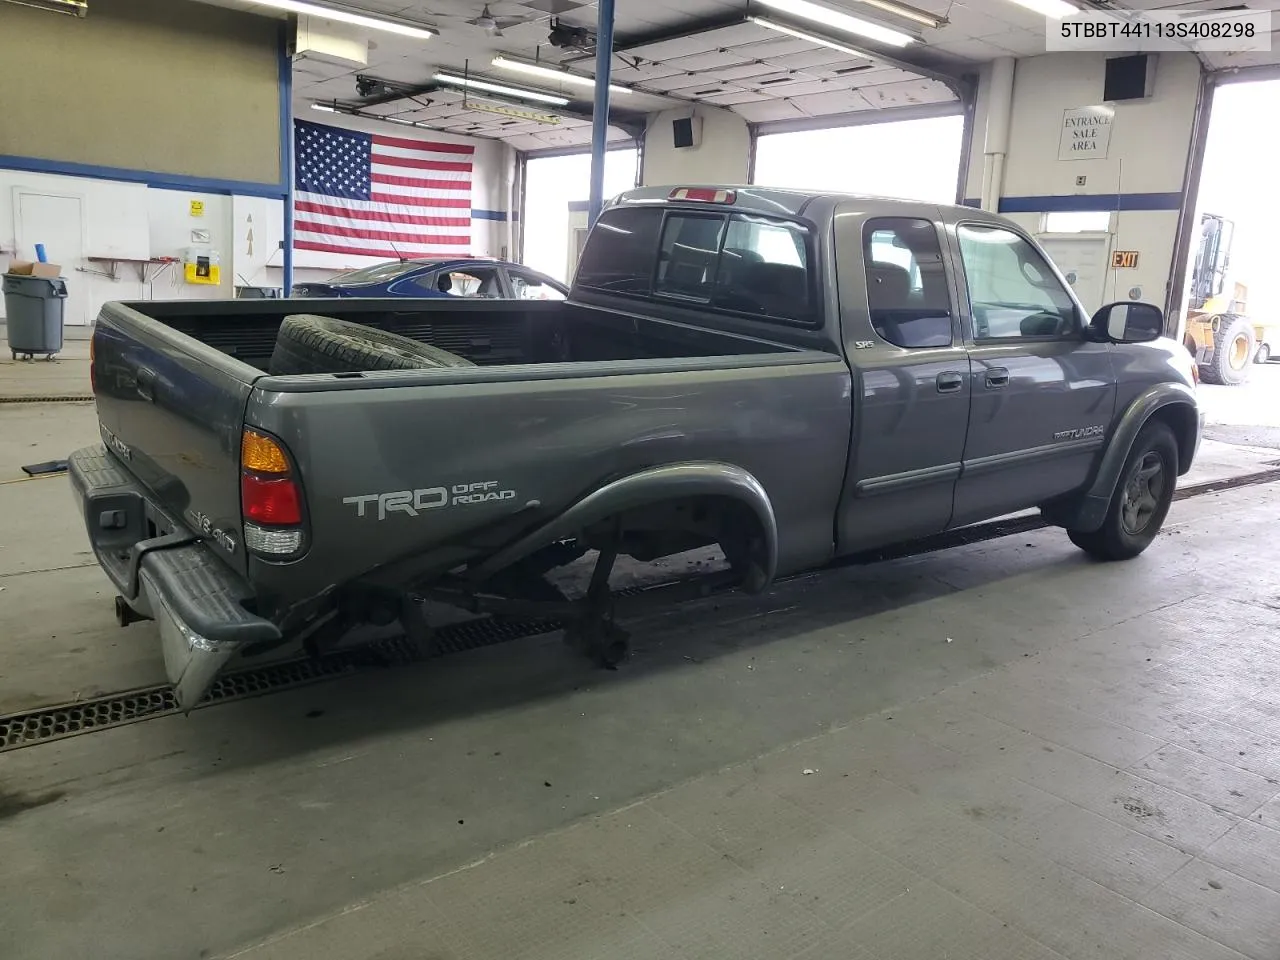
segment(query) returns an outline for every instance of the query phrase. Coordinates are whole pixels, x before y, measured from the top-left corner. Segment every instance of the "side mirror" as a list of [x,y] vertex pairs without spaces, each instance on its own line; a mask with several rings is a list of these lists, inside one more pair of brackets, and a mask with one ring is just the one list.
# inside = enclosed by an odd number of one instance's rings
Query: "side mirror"
[[1160,308],[1148,303],[1125,301],[1105,305],[1093,315],[1090,326],[1100,336],[1115,343],[1137,343],[1154,341],[1164,335],[1164,315]]

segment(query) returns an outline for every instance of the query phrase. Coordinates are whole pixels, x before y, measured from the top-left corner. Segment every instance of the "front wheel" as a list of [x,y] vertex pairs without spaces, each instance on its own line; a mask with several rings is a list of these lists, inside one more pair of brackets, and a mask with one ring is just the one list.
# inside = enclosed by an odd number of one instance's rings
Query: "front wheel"
[[1122,471],[1102,526],[1094,531],[1067,531],[1074,544],[1096,559],[1111,561],[1130,559],[1142,553],[1158,534],[1172,502],[1178,467],[1178,451],[1176,439],[1168,426],[1162,423],[1151,423],[1144,428],[1136,440]]
[[1242,317],[1223,315],[1217,319],[1217,325],[1213,335],[1214,347],[1212,359],[1208,364],[1201,365],[1201,376],[1206,383],[1229,386],[1237,386],[1248,380],[1249,366],[1256,352],[1256,337],[1252,326]]

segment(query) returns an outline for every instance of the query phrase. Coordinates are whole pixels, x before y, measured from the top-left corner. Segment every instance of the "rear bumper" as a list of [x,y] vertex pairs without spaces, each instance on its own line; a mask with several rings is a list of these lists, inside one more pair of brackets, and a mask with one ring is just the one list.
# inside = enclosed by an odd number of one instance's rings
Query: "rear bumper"
[[225,663],[243,646],[279,640],[280,632],[277,626],[249,611],[253,590],[200,540],[148,499],[144,490],[101,444],[78,450],[68,458],[69,474],[96,558],[131,610],[158,623],[167,673],[181,708],[189,710],[202,698]]

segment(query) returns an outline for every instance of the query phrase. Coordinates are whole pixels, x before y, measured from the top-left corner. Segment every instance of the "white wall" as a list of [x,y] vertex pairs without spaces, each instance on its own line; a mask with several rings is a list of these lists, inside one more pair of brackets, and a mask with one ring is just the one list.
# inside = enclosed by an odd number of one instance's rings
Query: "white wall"
[[[1058,160],[1059,133],[1065,109],[1102,104],[1105,53],[1065,53],[1022,59],[1016,63],[1008,152],[1001,196],[1006,199],[1182,192],[1198,96],[1200,68],[1194,54],[1159,53],[1155,71],[1153,96],[1147,100],[1116,102],[1110,145],[1106,159]],[[1107,295],[1122,300],[1132,287],[1141,287],[1143,299],[1164,306],[1175,249],[1178,214],[1176,210],[1125,210],[1112,215],[1112,250],[1138,250],[1139,268],[1109,271]],[[985,70],[980,82],[966,196],[976,198],[981,194],[988,77]],[[1039,210],[1008,215],[1027,229],[1039,232],[1043,215]],[[1075,182],[1080,175],[1087,179],[1082,187]]]
[[[111,300],[231,298],[236,274],[250,267],[237,263],[233,216],[235,205],[245,203],[260,206],[265,220],[275,220],[278,241],[281,201],[149,188],[141,184],[96,179],[0,170],[0,272],[14,259],[34,260],[34,249],[18,247],[15,197],[24,191],[79,198],[80,202],[84,257],[182,257],[186,248],[201,245],[220,254],[221,284],[214,286],[184,283],[180,263],[163,268],[154,264],[145,266],[146,283],[139,279],[140,265],[122,260],[114,264],[115,279],[109,278],[113,264],[70,259],[53,247],[46,251],[50,260],[63,266],[71,295],[79,299],[81,308],[68,316],[92,321],[103,303]],[[192,229],[209,231],[209,243],[193,243]],[[191,216],[191,200],[203,202],[203,217]]]
[[[50,260],[62,264],[76,308],[68,312],[69,321],[91,322],[105,302],[118,300],[231,298],[237,285],[281,287],[283,280],[283,200],[156,189],[138,183],[0,170],[0,272],[14,259],[35,259],[34,249],[19,249],[14,204],[15,189],[80,198],[86,257],[182,257],[187,247],[200,246],[218,252],[221,270],[220,285],[194,285],[184,282],[181,264],[145,266],[146,283],[139,279],[139,265],[118,261],[111,279],[112,265],[84,260],[72,262],[53,248],[47,251]],[[510,182],[515,166],[515,151],[501,143],[434,133],[345,117],[352,129],[474,145],[472,210],[500,213],[505,219],[473,218],[471,254],[478,256],[500,256],[509,250]],[[341,270],[372,263],[377,260],[295,250],[295,269],[298,280],[322,280]],[[208,243],[194,243],[191,230],[209,231]],[[203,216],[191,216],[191,200],[203,201]],[[0,319],[5,315],[0,297]]]
[[677,149],[673,145],[672,120],[690,115],[690,109],[666,111],[649,116],[645,139],[642,176],[643,185],[704,184],[746,184],[748,180],[750,142],[749,129],[744,119],[729,111],[700,105],[692,112],[703,121],[699,146]]

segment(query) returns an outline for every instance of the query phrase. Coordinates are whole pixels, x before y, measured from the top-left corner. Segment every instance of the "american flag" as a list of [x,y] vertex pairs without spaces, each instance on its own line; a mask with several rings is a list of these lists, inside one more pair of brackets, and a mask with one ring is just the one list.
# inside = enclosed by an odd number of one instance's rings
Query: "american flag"
[[379,258],[408,258],[470,255],[471,209],[472,146],[370,134],[295,120],[295,193],[294,246],[298,249]]

